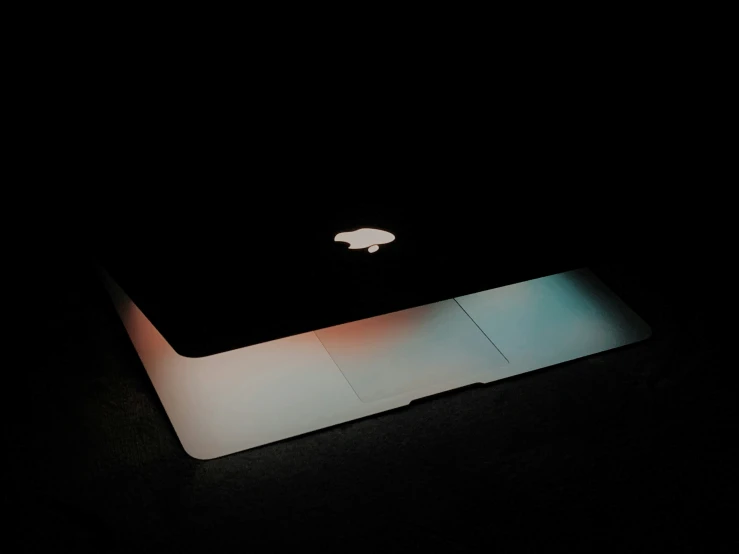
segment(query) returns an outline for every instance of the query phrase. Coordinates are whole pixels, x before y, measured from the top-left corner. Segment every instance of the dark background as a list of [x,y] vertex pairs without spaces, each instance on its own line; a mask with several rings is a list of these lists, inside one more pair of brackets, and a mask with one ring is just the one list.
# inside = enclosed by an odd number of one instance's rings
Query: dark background
[[686,256],[680,238],[677,250],[657,249],[648,258],[618,257],[594,269],[653,327],[654,335],[647,342],[480,387],[461,390],[390,412],[208,462],[190,459],[182,449],[110,301],[83,259],[70,255],[56,259],[44,257],[23,275],[34,288],[21,328],[29,341],[22,364],[6,368],[18,380],[5,391],[10,414],[5,424],[5,497],[11,518],[4,529],[10,552],[64,547],[71,551],[112,552],[217,551],[222,549],[337,548],[348,551],[438,548],[445,551],[580,549],[587,551],[732,551],[737,544],[737,401],[734,366],[719,358],[726,306],[721,267],[709,254]]
[[[515,79],[475,88],[483,102],[454,102],[449,118],[475,128],[469,158],[493,159],[485,175],[499,175],[499,161],[519,152],[511,166],[552,178],[542,184],[567,190],[579,185],[596,206],[614,207],[605,214],[589,205],[582,237],[595,237],[609,229],[623,235],[622,249],[602,261],[597,273],[653,327],[654,337],[643,343],[480,387],[457,391],[401,409],[208,462],[193,460],[184,453],[114,310],[77,244],[106,235],[104,223],[77,219],[81,211],[106,221],[117,196],[131,194],[145,203],[153,193],[149,183],[170,180],[172,167],[191,168],[181,160],[162,160],[161,146],[169,143],[170,118],[184,122],[174,132],[184,135],[193,124],[166,95],[152,99],[149,85],[108,100],[109,89],[120,90],[126,79],[99,83],[79,100],[94,107],[94,123],[80,130],[76,111],[63,101],[51,106],[42,139],[54,148],[72,142],[69,155],[30,160],[25,181],[32,213],[7,238],[6,247],[19,246],[20,263],[6,262],[5,274],[22,283],[5,289],[7,297],[21,305],[21,316],[7,316],[20,340],[6,343],[4,405],[4,551],[122,552],[225,551],[334,548],[348,551],[438,548],[445,551],[684,551],[735,552],[737,547],[738,437],[735,361],[719,354],[734,341],[730,267],[736,252],[716,223],[733,224],[727,192],[713,190],[722,182],[714,161],[728,150],[722,144],[695,155],[710,133],[691,129],[689,120],[712,119],[712,102],[678,97],[686,83],[705,83],[685,73],[687,55],[649,57],[641,74],[623,81],[607,59],[581,68],[589,86],[574,96],[554,78],[509,93],[523,98],[519,109],[495,95]],[[324,124],[322,111],[288,101],[275,110],[286,121],[270,121],[269,132],[252,137],[264,150],[278,151],[273,167],[308,174],[275,144],[289,124],[300,131],[286,137],[302,148]],[[408,128],[418,132],[417,120],[404,114],[403,119],[374,123],[399,144],[377,142],[373,155],[407,157]],[[460,134],[440,133],[438,118],[414,96],[399,98],[392,89],[386,96],[427,123],[419,132],[457,144]],[[347,129],[364,129],[377,111],[348,107],[344,125],[327,130],[337,142],[351,142]],[[547,150],[560,145],[562,172],[540,162],[537,144]],[[222,157],[258,158],[261,153],[240,139]],[[676,79],[654,90],[647,81],[660,79],[667,61],[677,66]],[[142,98],[158,116],[137,121],[132,98]],[[143,171],[131,161],[147,158],[161,160],[161,172]],[[578,109],[579,119],[551,93],[561,88]],[[515,133],[500,127],[500,113],[512,121]],[[5,204],[5,219],[17,216],[17,204]],[[45,103],[50,92],[66,81],[40,88]],[[315,115],[316,121],[303,121],[288,110]],[[241,102],[248,116],[261,104]],[[592,67],[603,67],[601,79],[592,78]],[[543,183],[524,174],[521,183]],[[316,176],[304,185],[321,187]],[[38,233],[43,247],[28,238]],[[232,124],[230,105],[223,120]],[[174,194],[182,183],[171,178]],[[84,137],[73,141],[69,128]],[[36,178],[47,171],[54,180]]]

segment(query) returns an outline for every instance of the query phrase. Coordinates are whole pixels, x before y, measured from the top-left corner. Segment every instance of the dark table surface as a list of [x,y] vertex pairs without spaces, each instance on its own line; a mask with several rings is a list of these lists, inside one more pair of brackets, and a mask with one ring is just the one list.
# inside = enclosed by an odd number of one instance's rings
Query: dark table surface
[[12,409],[5,426],[6,499],[11,517],[5,528],[13,552],[69,548],[69,552],[273,551],[282,546],[368,551],[438,547],[441,551],[568,551],[736,551],[738,523],[737,392],[733,365],[719,357],[724,292],[716,285],[711,266],[667,257],[646,262],[617,260],[598,269],[606,280],[655,330],[647,342],[484,386],[458,391],[401,409],[208,462],[193,460],[184,453],[128,338],[104,292],[86,266],[70,260],[33,273],[34,299],[26,308],[30,341],[19,369],[6,368],[18,381],[5,391]]

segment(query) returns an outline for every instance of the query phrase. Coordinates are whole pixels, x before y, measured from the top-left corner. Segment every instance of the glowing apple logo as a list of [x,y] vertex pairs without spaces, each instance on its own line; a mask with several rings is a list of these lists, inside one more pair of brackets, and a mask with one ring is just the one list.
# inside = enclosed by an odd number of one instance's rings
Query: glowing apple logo
[[349,244],[349,249],[363,249],[367,248],[371,254],[379,250],[379,245],[387,244],[395,240],[395,236],[389,232],[381,230],[368,228],[362,228],[357,230],[349,232],[344,232],[340,233],[335,236],[335,242],[345,242]]

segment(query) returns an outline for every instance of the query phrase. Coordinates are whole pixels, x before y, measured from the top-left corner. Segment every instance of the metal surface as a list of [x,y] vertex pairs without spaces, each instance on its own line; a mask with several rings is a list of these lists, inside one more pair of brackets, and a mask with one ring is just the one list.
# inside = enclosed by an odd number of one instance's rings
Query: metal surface
[[118,312],[185,450],[196,459],[214,458],[406,405],[415,399],[475,383],[485,383],[647,339],[651,330],[642,320],[587,270],[576,270],[424,306],[201,358],[179,356],[122,289],[108,277],[107,283]]
[[417,388],[439,383],[465,381],[475,382],[495,376],[494,369],[508,362],[454,300],[448,300],[316,331],[316,335],[362,401],[371,402],[411,392]]

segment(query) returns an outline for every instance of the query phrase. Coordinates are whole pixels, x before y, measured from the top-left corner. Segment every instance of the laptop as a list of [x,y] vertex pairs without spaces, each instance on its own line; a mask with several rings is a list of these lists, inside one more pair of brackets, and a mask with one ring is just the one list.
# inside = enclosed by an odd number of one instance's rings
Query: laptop
[[406,188],[355,181],[351,188],[334,187],[331,192],[260,185],[259,190],[179,193],[175,202],[122,202],[111,214],[96,254],[101,273],[128,334],[187,453],[198,459],[214,458],[411,404],[414,400],[475,383],[487,383],[643,340],[651,334],[648,325],[585,267],[593,261],[593,243],[583,239],[583,218],[554,208],[533,218],[526,194],[492,194],[480,185],[463,194],[434,187]]

